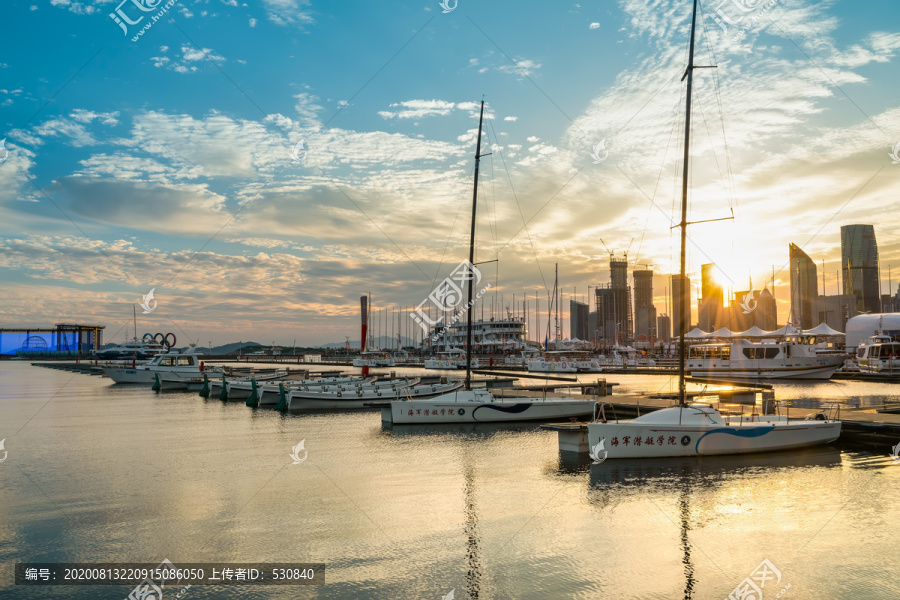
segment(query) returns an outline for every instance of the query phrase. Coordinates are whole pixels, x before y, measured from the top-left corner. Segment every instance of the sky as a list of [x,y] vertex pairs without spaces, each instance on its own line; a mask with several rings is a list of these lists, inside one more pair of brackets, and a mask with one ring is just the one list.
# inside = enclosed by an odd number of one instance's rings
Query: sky
[[[406,311],[432,303],[428,296],[468,255],[479,102],[486,102],[476,226],[476,258],[486,291],[475,315],[521,310],[526,296],[531,339],[542,339],[557,264],[564,305],[609,280],[609,252],[654,271],[656,310],[667,313],[668,274],[679,272],[678,255],[685,84],[691,5],[688,0],[602,0],[574,3],[473,2],[322,2],[314,0],[14,0],[3,4],[0,101],[0,328],[70,322],[106,325],[106,342],[133,336],[132,313],[137,308],[138,333],[167,331],[204,346],[242,340],[307,346],[359,338],[359,296],[370,293],[382,327],[400,320],[404,336],[419,330]],[[838,291],[841,225],[874,223],[885,292],[900,279],[900,157],[900,90],[900,13],[891,1],[715,0],[699,4],[695,65],[715,66],[694,71],[688,221],[723,219],[689,226],[687,271],[698,284],[700,264],[716,263],[725,288],[738,291],[774,285],[782,324],[789,306],[788,243],[798,243],[821,268],[827,293]],[[156,307],[146,315],[139,304],[152,288]]]

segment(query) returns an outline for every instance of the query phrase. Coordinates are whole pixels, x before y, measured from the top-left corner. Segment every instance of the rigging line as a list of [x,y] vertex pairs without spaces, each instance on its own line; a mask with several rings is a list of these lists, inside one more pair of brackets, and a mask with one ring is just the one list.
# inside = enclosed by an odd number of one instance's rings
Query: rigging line
[[728,181],[725,173],[723,173],[714,145],[711,135],[708,122],[705,117],[705,113],[703,109],[702,101],[697,101],[696,104],[700,111],[704,126],[707,133],[708,139],[710,142],[712,152],[719,176],[721,180],[723,190],[725,194],[728,198]]
[[[728,147],[724,118],[725,113],[721,96],[720,80],[718,72],[718,69],[712,69],[712,73],[715,93],[720,119],[725,157],[725,168],[729,178],[728,183],[730,184],[733,204],[731,209],[736,211],[738,208],[738,199],[735,180]],[[708,51],[712,58],[712,64],[717,65],[718,61],[715,50],[710,41],[701,2],[697,4],[701,15],[701,21],[704,32],[703,39]]]
[[[583,171],[585,167],[581,167],[564,183],[562,187],[553,194],[534,214],[528,222],[532,220],[541,212],[570,184],[573,179]],[[527,222],[501,247],[500,252],[507,246],[518,236],[521,231],[527,227]],[[545,288],[547,287],[545,283]]]
[[586,136],[587,135],[567,113],[528,75],[526,70],[520,67],[516,61],[514,60],[470,17],[467,14],[466,17],[479,32],[490,42],[494,45],[497,49],[515,68],[519,70],[519,74],[526,79],[574,126]]
[[[655,199],[657,194],[665,166],[666,158],[678,121],[673,119],[673,124],[671,129],[666,148],[663,155],[657,180],[652,197]],[[643,231],[639,243],[635,260],[635,264],[636,266],[640,257],[642,246],[649,220],[650,215],[652,212],[652,206],[648,206],[648,210]],[[680,106],[680,100],[679,98],[678,106]]]
[[[498,153],[501,158],[501,162],[507,175],[511,191],[512,191],[517,207],[523,222],[523,228],[524,228],[532,250],[536,265],[537,265],[544,289],[548,289],[544,275],[538,258],[533,240],[527,228],[527,223],[513,183],[511,177],[511,175],[507,166],[503,152],[498,149]],[[489,125],[493,128],[489,121]],[[499,255],[499,251],[496,253]]]
[[[490,178],[491,186],[490,201],[486,202],[488,213],[488,220],[489,228],[493,237],[493,250],[496,257],[499,240],[498,222],[496,208],[496,178],[494,168],[493,156],[490,154]],[[488,147],[500,146],[498,137],[494,134],[493,143],[490,142],[491,137],[487,131],[485,133],[489,141]],[[493,133],[493,129],[491,125],[493,119],[486,119],[491,127],[491,133]]]
[[849,95],[836,83],[825,72],[805,51],[784,32],[770,16],[768,17],[770,21],[781,33],[789,41],[808,59],[810,63],[814,65],[829,81],[839,90],[882,134],[887,135],[869,115],[863,111]]
[[319,167],[320,172],[340,191],[342,195],[354,205],[400,252],[411,263],[425,276],[426,280],[430,279],[429,275],[381,228],[344,190],[341,186],[332,179],[324,170]]
[[460,199],[455,217],[441,256],[441,258],[432,281],[432,286],[433,288],[441,270],[445,256],[451,240],[453,238],[453,234],[465,197],[460,194]]
[[[617,168],[641,193],[670,223],[672,227],[680,226],[672,220],[658,205],[655,201],[642,190],[635,181],[624,172],[618,165]],[[695,248],[714,264],[717,264],[702,247],[689,236],[685,238],[690,241]],[[735,283],[728,274],[722,271],[723,275],[733,284]]]

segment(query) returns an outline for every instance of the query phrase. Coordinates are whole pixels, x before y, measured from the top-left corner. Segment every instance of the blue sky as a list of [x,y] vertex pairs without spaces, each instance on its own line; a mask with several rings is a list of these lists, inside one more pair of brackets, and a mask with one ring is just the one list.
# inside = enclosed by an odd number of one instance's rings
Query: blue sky
[[[312,344],[358,337],[358,296],[371,291],[375,307],[418,305],[466,254],[478,100],[488,102],[478,230],[478,259],[500,261],[487,267],[495,307],[526,295],[545,299],[555,262],[566,295],[609,280],[605,245],[636,263],[653,264],[658,311],[665,311],[666,274],[677,271],[677,236],[668,229],[677,215],[682,86],[690,8],[688,0],[609,0],[576,3],[466,2],[445,14],[438,2],[411,3],[179,0],[134,42],[132,38],[167,2],[129,0],[120,8],[131,20],[146,16],[125,35],[111,17],[118,0],[5,2],[2,35],[7,49],[0,64],[0,119],[9,155],[0,166],[0,321],[5,326],[73,321],[106,323],[108,339],[123,339],[134,304],[153,287],[159,309],[140,318],[139,331],[172,331],[203,344],[245,339]],[[889,2],[727,0],[703,3],[696,62],[719,67],[696,72],[691,220],[735,215],[735,220],[692,226],[689,272],[716,261],[726,284],[737,291],[769,284],[774,264],[781,317],[787,312],[787,243],[800,244],[817,262],[826,261],[825,286],[834,293],[841,224],[875,223],[887,291],[887,265],[900,262],[897,230],[898,172],[889,155],[900,139],[900,93],[896,63],[900,45],[900,12]],[[590,154],[601,140],[610,154],[597,165]],[[291,149],[302,139],[307,153],[301,163],[292,161]],[[734,23],[725,31],[713,20],[718,10]]]

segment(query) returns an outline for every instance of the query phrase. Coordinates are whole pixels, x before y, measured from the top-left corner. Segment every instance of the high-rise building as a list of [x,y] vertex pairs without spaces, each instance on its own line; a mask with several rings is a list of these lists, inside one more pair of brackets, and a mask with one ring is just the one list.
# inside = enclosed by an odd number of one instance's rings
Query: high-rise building
[[816,312],[816,302],[818,295],[818,283],[817,268],[814,262],[799,246],[792,243],[789,246],[789,255],[791,302],[791,321],[803,329],[810,329],[819,324]]
[[843,332],[846,331],[846,324],[849,319],[856,314],[856,297],[853,295],[843,295],[818,296],[816,304],[817,318],[818,323],[824,323],[833,329]]
[[724,297],[722,287],[716,281],[714,274],[716,268],[716,264],[705,264],[701,266],[701,297],[699,306],[698,323],[699,328],[705,331],[715,331],[720,325],[720,315],[723,315],[723,301]]
[[656,309],[653,303],[653,294],[652,285],[653,271],[649,269],[636,269],[633,271],[634,285],[634,332],[636,340],[654,342],[657,337],[657,326]]
[[746,330],[756,326],[763,330],[771,331],[777,329],[776,308],[776,302],[774,297],[768,289],[741,291],[734,293],[734,297],[729,306],[730,316],[728,328],[737,332]]
[[673,310],[672,315],[673,328],[672,333],[673,337],[678,337],[682,332],[687,333],[690,329],[691,318],[690,309],[690,278],[686,276],[676,275],[671,275],[671,281]]
[[878,313],[881,309],[878,267],[878,252],[873,225],[855,224],[841,226],[842,276],[844,294],[853,294],[857,299],[855,311],[859,313],[866,312]]
[[570,300],[570,338],[576,338],[583,341],[590,340],[592,336],[589,331],[589,308],[588,304],[582,303],[574,300]]
[[671,339],[671,320],[668,314],[664,314],[657,317],[657,332],[658,340],[664,343],[668,343]]
[[621,341],[633,338],[633,329],[631,295],[631,291],[627,281],[627,258],[615,258],[610,256],[610,286],[613,296],[613,308],[616,326]]

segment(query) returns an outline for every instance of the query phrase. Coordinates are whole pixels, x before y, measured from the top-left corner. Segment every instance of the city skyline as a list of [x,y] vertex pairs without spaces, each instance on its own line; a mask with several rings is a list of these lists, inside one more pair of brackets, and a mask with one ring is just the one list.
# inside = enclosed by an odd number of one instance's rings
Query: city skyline
[[[448,13],[435,1],[391,9],[363,2],[332,6],[297,0],[262,0],[245,4],[180,0],[134,42],[109,15],[116,7],[104,0],[10,3],[4,40],[17,51],[2,60],[0,183],[0,325],[48,326],[55,322],[104,323],[109,341],[122,340],[141,297],[155,289],[156,310],[140,316],[140,331],[170,331],[202,345],[249,338],[312,345],[343,340],[358,329],[358,296],[371,291],[375,307],[416,307],[467,254],[471,182],[478,101],[487,101],[476,253],[496,301],[525,293],[545,299],[552,288],[552,264],[560,263],[562,288],[584,290],[608,280],[608,256],[628,253],[629,267],[652,268],[653,308],[672,317],[670,276],[679,271],[674,200],[680,193],[678,142],[684,47],[690,3],[666,0],[651,5],[633,0],[601,5],[527,6],[506,1],[489,5],[460,3]],[[900,140],[900,84],[894,75],[900,44],[900,16],[866,5],[782,0],[738,37],[714,21],[715,5],[701,2],[697,48],[699,64],[718,66],[696,73],[690,221],[735,219],[690,225],[686,275],[697,283],[701,264],[716,264],[725,299],[749,287],[774,289],[780,316],[790,304],[787,244],[795,243],[825,268],[825,289],[838,293],[842,225],[876,222],[882,267],[900,260],[895,191],[900,168],[889,155]],[[889,281],[885,271],[877,279],[882,292]]]

